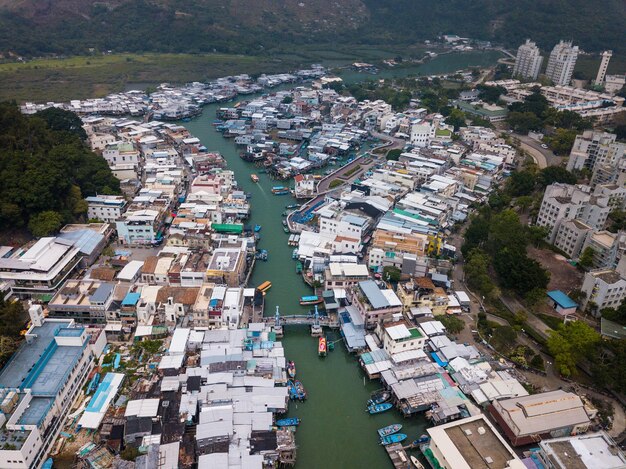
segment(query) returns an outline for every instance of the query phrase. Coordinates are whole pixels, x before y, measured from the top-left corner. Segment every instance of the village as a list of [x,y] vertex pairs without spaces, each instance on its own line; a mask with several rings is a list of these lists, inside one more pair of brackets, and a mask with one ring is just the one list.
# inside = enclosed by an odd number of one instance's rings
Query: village
[[[516,170],[532,160],[511,133],[492,125],[452,125],[442,113],[430,112],[416,98],[400,113],[383,100],[358,100],[327,86],[338,81],[321,66],[280,75],[234,76],[181,86],[163,85],[151,93],[130,91],[92,100],[21,105],[26,115],[54,106],[80,115],[92,150],[105,158],[123,193],[86,196],[87,222],[64,226],[56,236],[43,237],[22,247],[0,246],[0,286],[4,294],[28,302],[30,320],[23,344],[0,373],[1,403],[0,466],[10,468],[42,467],[49,455],[69,457],[86,468],[264,468],[296,465],[299,421],[292,408],[307,399],[306,380],[296,380],[296,366],[280,343],[291,327],[308,326],[318,341],[317,356],[325,357],[337,345],[356,355],[365,379],[375,381],[381,390],[371,396],[368,414],[396,411],[402,420],[424,415],[429,424],[423,436],[381,432],[381,442],[395,467],[421,467],[413,450],[421,449],[421,460],[433,467],[446,467],[444,460],[464,461],[465,467],[540,468],[617,468],[626,466],[626,457],[610,434],[590,396],[570,389],[534,387],[526,375],[545,371],[501,357],[477,326],[484,303],[461,279],[460,230]],[[611,133],[589,130],[576,138],[567,169],[591,168],[590,185],[548,184],[535,224],[546,228],[548,241],[575,260],[591,245],[594,265],[580,281],[580,304],[558,288],[546,293],[541,311],[560,322],[572,320],[593,301],[593,313],[619,305],[626,296],[626,265],[622,236],[605,230],[610,211],[626,206],[622,164],[626,149]],[[621,110],[624,99],[610,95],[575,97],[571,89],[544,87],[540,90],[554,106],[566,106],[601,124]],[[207,146],[183,124],[196,117],[231,141],[250,173],[236,173],[225,156]],[[463,92],[454,106],[496,125],[506,117],[506,108],[484,103],[475,92]],[[310,294],[287,299],[275,311],[266,305],[282,274],[299,278]],[[269,249],[268,225],[251,222],[264,205],[280,206],[281,248]],[[256,286],[250,282],[257,263],[270,265],[287,250],[290,273],[276,267],[276,276]],[[485,83],[508,90],[507,99],[524,101],[532,86],[512,80]],[[268,203],[244,189],[242,178],[267,187]],[[602,318],[602,333],[609,341],[624,338],[614,323]],[[202,115],[202,108],[212,102],[219,105],[215,116]],[[582,105],[583,98],[589,102],[613,100],[615,106]],[[327,330],[337,331],[341,340],[327,340]],[[549,335],[546,325],[534,326],[540,336]]]

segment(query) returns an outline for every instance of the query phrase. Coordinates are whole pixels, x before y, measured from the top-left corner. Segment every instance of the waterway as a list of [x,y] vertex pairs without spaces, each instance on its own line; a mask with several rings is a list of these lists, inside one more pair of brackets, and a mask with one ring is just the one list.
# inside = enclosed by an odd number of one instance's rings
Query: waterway
[[[377,388],[379,383],[365,379],[355,356],[349,354],[341,341],[337,342],[335,349],[325,358],[317,357],[317,340],[312,338],[307,327],[288,327],[283,341],[287,358],[295,361],[299,378],[307,389],[309,398],[306,403],[291,404],[289,416],[299,416],[303,421],[296,434],[298,448],[297,469],[383,468],[392,467],[386,452],[378,443],[376,429],[392,423],[403,423],[403,431],[413,440],[424,433],[427,423],[422,416],[404,420],[397,410],[371,417],[365,410],[366,402],[371,392]],[[273,315],[276,307],[280,307],[281,314],[296,314],[306,310],[298,304],[299,297],[311,294],[311,290],[295,272],[295,262],[292,258],[293,247],[287,246],[288,234],[284,234],[281,215],[287,205],[296,202],[291,196],[273,196],[270,187],[288,183],[273,181],[252,164],[244,161],[239,156],[239,150],[232,140],[223,138],[211,124],[215,119],[218,103],[205,107],[199,117],[183,125],[211,151],[218,151],[224,156],[243,190],[252,194],[252,216],[249,223],[262,225],[259,247],[268,250],[269,258],[267,262],[258,261],[250,280],[250,286],[256,286],[269,279],[273,286],[266,295],[265,316]],[[495,64],[500,53],[482,53],[456,54],[441,56],[421,66],[396,69],[398,75],[450,73],[469,66],[486,66]],[[349,81],[369,79],[370,75],[353,73],[344,77]],[[260,183],[253,183],[249,177],[253,173],[259,175]],[[331,332],[328,340],[339,340],[339,334]],[[249,100],[254,96],[246,96],[240,100]],[[394,70],[385,70],[385,77]]]

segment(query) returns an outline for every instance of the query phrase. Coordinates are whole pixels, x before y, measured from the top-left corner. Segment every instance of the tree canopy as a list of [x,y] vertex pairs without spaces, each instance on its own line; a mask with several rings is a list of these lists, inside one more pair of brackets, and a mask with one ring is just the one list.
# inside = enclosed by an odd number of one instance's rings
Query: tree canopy
[[83,141],[84,131],[79,125],[80,119],[72,113],[53,111],[40,113],[30,117],[22,115],[16,105],[11,103],[0,103],[0,177],[3,182],[0,186],[0,229],[27,227],[37,236],[52,233],[64,223],[73,222],[87,211],[83,198],[98,193],[119,193],[119,182],[112,174],[105,160],[88,149]]

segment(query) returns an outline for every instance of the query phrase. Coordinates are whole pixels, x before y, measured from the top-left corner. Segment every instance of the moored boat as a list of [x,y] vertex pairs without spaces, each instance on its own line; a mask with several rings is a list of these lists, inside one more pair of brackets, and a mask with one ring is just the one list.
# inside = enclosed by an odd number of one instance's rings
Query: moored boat
[[286,369],[288,374],[290,378],[294,379],[296,375],[296,371],[295,364],[293,361],[289,361]]
[[298,380],[288,380],[289,392],[289,396],[291,400],[298,400],[303,401],[306,399],[307,395],[306,391],[302,383]]
[[411,455],[410,458],[411,462],[414,466],[417,469],[425,469],[423,464],[419,461],[417,457],[413,455]]
[[263,293],[264,293],[271,288],[272,284],[271,282],[267,281],[265,281],[256,288]]
[[387,445],[404,441],[407,437],[408,436],[406,434],[398,433],[395,434],[389,435],[381,437],[381,444],[383,445]]
[[285,206],[286,209],[292,209],[299,208],[300,205],[298,204],[290,204]]
[[376,414],[384,412],[391,409],[392,408],[392,404],[388,403],[382,403],[384,404],[380,404],[372,405],[368,406],[367,411],[371,414]]
[[298,418],[283,418],[285,419],[280,419],[276,421],[276,426],[281,427],[293,426],[297,426],[300,424],[301,420]]
[[304,306],[307,305],[314,305],[319,304],[323,302],[323,299],[317,296],[313,295],[314,296],[304,296],[300,298],[300,305]]
[[255,224],[254,230],[255,232],[259,232],[261,230],[262,226],[257,224],[256,226]]
[[381,404],[388,401],[391,397],[391,393],[388,391],[378,391],[374,393],[373,393],[370,400],[368,401],[368,405],[372,405]]
[[318,344],[318,355],[323,357],[326,356],[327,352],[327,342],[325,337],[319,337]]
[[394,424],[378,429],[377,431],[380,437],[382,437],[393,434],[398,432],[402,429],[402,425],[400,424]]
[[251,179],[254,183],[258,183],[259,181],[259,177],[255,174],[251,174]]

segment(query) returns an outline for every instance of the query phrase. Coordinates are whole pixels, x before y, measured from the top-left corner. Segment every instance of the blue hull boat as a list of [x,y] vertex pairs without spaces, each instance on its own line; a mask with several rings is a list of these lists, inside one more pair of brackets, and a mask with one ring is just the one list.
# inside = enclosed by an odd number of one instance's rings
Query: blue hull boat
[[402,425],[400,424],[394,424],[378,429],[377,431],[380,437],[382,437],[390,435],[398,432],[402,429]]
[[407,434],[397,433],[395,434],[389,435],[382,437],[381,438],[381,444],[386,446],[387,445],[404,441],[407,437]]
[[281,427],[293,426],[297,426],[299,425],[301,420],[298,418],[284,418],[286,419],[281,419],[276,421],[276,426]]
[[367,411],[371,414],[376,414],[384,412],[391,409],[392,408],[392,404],[388,403],[384,403],[382,404],[372,405],[368,406],[368,407]]
[[302,384],[299,380],[289,380],[288,382],[289,392],[289,396],[291,400],[297,400],[304,401],[307,396],[306,390]]
[[257,224],[257,225],[254,226],[254,230],[255,232],[259,232],[262,228],[262,226]]

